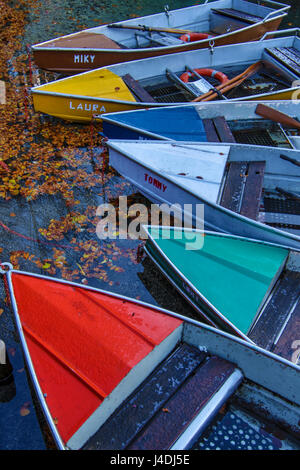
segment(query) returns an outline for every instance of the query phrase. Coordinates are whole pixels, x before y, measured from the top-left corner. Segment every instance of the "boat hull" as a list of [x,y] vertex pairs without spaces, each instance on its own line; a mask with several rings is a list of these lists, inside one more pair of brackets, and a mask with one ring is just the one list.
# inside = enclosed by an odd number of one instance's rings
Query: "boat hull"
[[[70,282],[10,269],[2,272],[3,264],[0,272],[5,273],[9,295],[26,361],[33,385],[50,430],[59,449],[106,450],[132,450],[132,441],[136,443],[134,449],[147,450],[161,449],[188,450],[222,408],[227,414],[226,404],[233,398],[243,399],[251,424],[253,408],[258,421],[267,414],[273,427],[278,426],[287,433],[289,438],[299,439],[299,367],[253,344],[180,315],[140,302]],[[77,376],[79,370],[72,367],[76,358],[78,368],[91,372],[91,363],[82,361],[82,351],[94,347],[96,352],[89,359],[96,365],[95,372],[102,374],[106,381],[110,381],[116,371],[118,376],[126,363],[132,369],[107,396],[111,414],[101,412],[95,417],[90,407],[91,403],[81,395],[77,397],[75,388],[68,389],[66,374]],[[78,431],[71,429],[72,437],[66,442],[62,431],[68,425],[65,413],[68,408],[73,421],[80,407],[88,408],[87,419],[81,423],[81,443],[78,439]],[[48,368],[43,356],[46,352],[61,370],[61,374],[53,380],[53,369]],[[61,326],[70,326],[72,331],[62,337],[62,332],[51,319],[57,308],[62,309],[57,319]],[[71,309],[68,315],[63,301],[57,304],[51,295],[69,297]],[[135,353],[142,354],[138,342],[144,341],[144,346],[150,351],[140,362]],[[99,295],[111,298],[99,310],[94,301]],[[93,385],[84,374],[80,374],[80,382],[86,385],[86,390],[91,390]],[[146,439],[143,446],[143,432],[151,429],[151,439]],[[110,342],[116,344],[115,355],[108,354],[114,349],[105,347]],[[122,303],[121,309],[112,309],[111,301]],[[44,326],[32,342],[33,334],[39,325]],[[88,299],[93,300],[88,309],[83,309],[83,303]],[[121,320],[119,328],[111,326],[119,315]],[[77,323],[82,323],[75,338],[73,333]],[[101,322],[108,312],[112,314],[108,322]],[[163,419],[167,418],[167,423],[156,427],[155,423],[161,423],[161,414]],[[113,368],[111,362],[120,361],[121,367]],[[131,345],[124,353],[124,342]],[[129,336],[123,332],[130,325]],[[162,447],[163,438],[170,445]],[[90,315],[90,309],[97,309],[94,315]],[[43,345],[37,353],[36,345]],[[288,440],[284,434],[282,445]],[[133,306],[126,312],[129,302]],[[61,406],[56,408],[61,396]],[[53,387],[57,388],[56,393],[51,392]],[[72,355],[73,363],[67,361]],[[53,299],[54,311],[50,308]],[[92,422],[96,430],[93,435]],[[260,436],[266,437],[264,430]],[[140,316],[138,310],[144,310]],[[192,393],[192,405],[189,399]]]
[[[157,205],[166,204],[170,206],[185,201],[181,206],[182,210],[193,223],[193,225],[200,229],[215,231],[222,233],[227,233],[277,244],[293,248],[299,249],[300,243],[299,237],[257,221],[241,215],[217,204],[211,202],[194,194],[187,188],[181,187],[161,173],[157,172],[146,166],[132,159],[125,153],[121,152],[114,146],[113,142],[108,141],[109,153],[109,161],[111,166],[129,181],[137,187],[140,193]],[[203,207],[203,212],[200,208],[198,213],[197,208]]]
[[[238,121],[242,126],[250,120],[254,120],[258,123],[265,121],[256,113],[257,103],[252,102],[234,103],[229,103],[225,101],[207,103],[180,105],[175,107],[147,110],[107,114],[102,116],[103,133],[108,139],[141,140],[172,140],[185,141],[189,140],[203,142],[207,141],[207,132],[203,132],[204,129],[203,120],[206,119],[212,120],[220,116],[224,117],[225,121]],[[263,104],[295,118],[300,117],[300,102],[286,101],[264,101]],[[297,146],[292,138],[287,137],[292,146]],[[222,143],[227,141],[222,139]]]
[[[138,50],[140,49],[91,49],[87,48],[81,49],[72,49],[68,50],[62,48],[32,47],[33,58],[36,65],[41,68],[49,71],[70,74],[78,73],[114,64],[175,53],[196,50],[210,47],[210,40],[201,40],[171,47],[160,47]],[[265,33],[278,30],[284,15],[272,19],[228,34],[222,35],[213,39],[214,46],[228,45],[233,44],[259,40]]]
[[[118,112],[161,107],[170,106],[170,103],[156,103],[128,102],[122,101],[87,97],[80,97],[41,92],[36,91],[32,94],[34,107],[35,111],[50,115],[65,120],[75,122],[89,122],[92,120],[101,120],[102,114]],[[291,100],[296,89],[283,90],[278,92],[261,95],[231,100],[234,101],[249,101],[268,100],[272,101],[285,100]]]
[[[164,102],[151,100],[145,92],[139,102],[123,79],[125,75],[131,75],[135,81],[143,87],[143,81],[166,74],[166,68],[175,73],[181,69],[184,63],[193,69],[200,64],[216,70],[222,70],[226,65],[231,64],[241,68],[242,63],[245,71],[249,65],[262,60],[266,46],[278,48],[283,47],[294,47],[299,51],[299,39],[294,36],[216,47],[211,51],[207,49],[197,50],[151,58],[126,62],[92,70],[34,87],[31,91],[35,111],[51,115],[66,120],[81,122],[87,122],[93,119],[101,120],[102,114],[124,111],[182,105],[189,102]],[[297,79],[300,77],[296,73],[281,69],[289,77],[287,87],[276,91],[267,91],[260,94],[256,91],[253,95],[230,99],[230,102],[295,100],[299,99],[299,85]]]

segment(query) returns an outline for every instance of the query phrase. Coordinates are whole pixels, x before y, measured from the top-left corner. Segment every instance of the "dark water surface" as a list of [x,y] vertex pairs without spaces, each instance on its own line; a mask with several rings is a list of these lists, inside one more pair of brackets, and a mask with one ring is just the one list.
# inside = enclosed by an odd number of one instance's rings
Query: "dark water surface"
[[[69,187],[44,189],[46,176],[40,177],[34,186],[32,180],[36,163],[34,152],[30,162],[30,172],[21,181],[21,186],[32,188],[32,192],[18,191],[4,194],[0,192],[0,261],[10,261],[19,269],[68,279],[129,296],[193,317],[195,313],[161,276],[148,259],[138,262],[136,255],[140,240],[119,240],[100,242],[95,233],[95,210],[100,203],[112,201],[123,195],[130,197],[131,202],[140,202],[150,205],[145,199],[135,193],[135,189],[114,172],[106,167],[104,184],[101,171],[95,169],[96,150],[91,150],[92,145],[99,145],[98,129],[77,124],[57,123],[56,119],[34,116],[32,110],[25,107],[21,113],[22,119],[8,122],[8,126],[16,126],[16,139],[23,138],[23,149],[17,154],[20,165],[34,149],[33,145],[51,145],[50,151],[55,150],[52,161],[46,160],[47,165],[59,160],[58,153],[64,151],[71,162],[74,154],[80,170],[88,180],[88,185],[77,178],[75,163],[70,164],[69,169],[73,171]],[[116,21],[136,16],[141,16],[161,11],[167,2],[172,9],[194,4],[190,1],[128,0],[111,1],[46,0],[33,2],[34,6],[27,17],[27,24],[21,38],[22,45],[7,64],[7,71],[20,97],[24,90],[24,74],[28,78],[28,71],[16,67],[14,59],[27,51],[26,46],[102,23]],[[13,381],[0,388],[0,450],[40,450],[54,447],[44,425],[30,387],[18,336],[11,313],[5,301],[4,284],[0,281],[0,339],[5,341],[9,358],[13,368]],[[282,25],[282,29],[300,26],[300,12],[299,1],[285,1],[292,6],[289,16]],[[69,220],[73,217],[69,230],[66,224]],[[49,234],[54,227],[56,231],[54,237]],[[9,2],[18,7],[19,1]],[[62,270],[59,258],[63,260],[64,267]],[[97,271],[99,264],[103,267],[103,271]],[[28,67],[30,62],[26,59],[24,63]],[[85,225],[79,216],[84,216]],[[35,129],[33,140],[31,130]],[[26,121],[26,111],[30,115]],[[89,139],[94,139],[89,147]],[[61,237],[56,236],[61,229]],[[40,191],[36,196],[34,189]],[[74,145],[72,138],[77,139]],[[92,255],[96,251],[97,257]]]

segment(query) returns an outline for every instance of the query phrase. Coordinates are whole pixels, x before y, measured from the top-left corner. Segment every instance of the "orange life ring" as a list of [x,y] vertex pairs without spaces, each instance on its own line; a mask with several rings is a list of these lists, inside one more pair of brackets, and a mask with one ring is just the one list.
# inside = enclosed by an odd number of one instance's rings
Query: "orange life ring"
[[[226,83],[229,80],[227,76],[223,73],[219,71],[214,70],[214,69],[203,68],[201,69],[194,69],[195,72],[202,76],[209,76],[215,78],[222,84]],[[184,83],[188,83],[189,79],[193,77],[195,75],[193,74],[188,71],[183,73],[180,77],[180,78]]]
[[206,39],[210,36],[208,34],[204,33],[188,33],[181,36],[180,37],[181,40],[185,42],[192,42],[204,39]]

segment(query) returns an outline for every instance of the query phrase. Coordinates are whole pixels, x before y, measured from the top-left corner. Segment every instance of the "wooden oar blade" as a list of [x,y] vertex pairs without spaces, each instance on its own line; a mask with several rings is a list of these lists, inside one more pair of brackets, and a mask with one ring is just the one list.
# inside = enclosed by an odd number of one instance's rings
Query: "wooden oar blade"
[[263,104],[258,104],[256,108],[255,113],[266,119],[268,119],[281,124],[295,128],[300,129],[300,122],[299,122],[295,119],[285,114]]

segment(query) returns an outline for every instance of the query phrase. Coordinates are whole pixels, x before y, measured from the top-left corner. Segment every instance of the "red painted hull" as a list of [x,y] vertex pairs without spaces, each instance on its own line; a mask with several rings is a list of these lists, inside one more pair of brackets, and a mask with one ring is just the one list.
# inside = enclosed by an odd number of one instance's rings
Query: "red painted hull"
[[48,408],[63,442],[66,443],[135,365],[139,362],[173,331],[181,324],[181,320],[163,314],[154,308],[103,292],[49,279],[13,272],[11,277],[14,294],[20,320],[32,363],[41,389],[45,397]]

